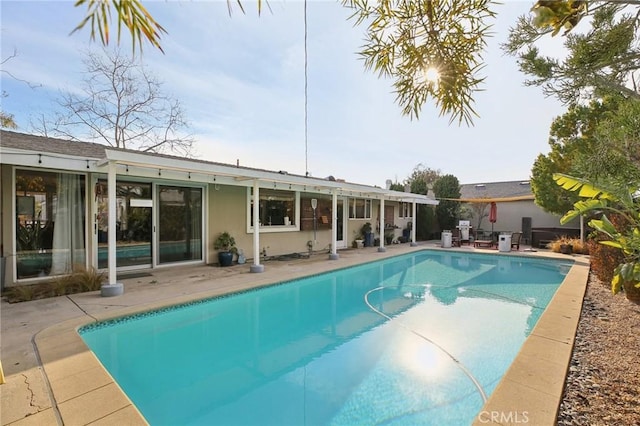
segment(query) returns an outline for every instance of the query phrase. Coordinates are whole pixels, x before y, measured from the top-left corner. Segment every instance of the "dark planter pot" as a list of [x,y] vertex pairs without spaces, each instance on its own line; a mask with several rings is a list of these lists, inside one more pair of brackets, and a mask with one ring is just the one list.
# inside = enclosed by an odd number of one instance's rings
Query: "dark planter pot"
[[560,250],[562,254],[572,254],[573,249],[573,245],[563,244],[560,246]]
[[228,251],[226,252],[220,252],[218,253],[219,265],[222,266],[231,266],[233,261],[233,253]]
[[374,234],[371,232],[366,232],[364,236],[364,246],[367,247],[373,247],[374,243]]

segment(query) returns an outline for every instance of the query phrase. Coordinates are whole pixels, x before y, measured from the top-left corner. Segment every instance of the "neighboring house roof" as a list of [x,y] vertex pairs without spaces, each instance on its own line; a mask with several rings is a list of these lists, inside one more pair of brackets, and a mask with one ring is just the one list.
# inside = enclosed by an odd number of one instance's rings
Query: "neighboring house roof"
[[84,164],[88,171],[105,172],[104,166],[110,163],[125,166],[128,174],[130,166],[148,171],[155,170],[157,174],[165,177],[164,172],[169,171],[176,173],[189,174],[189,179],[198,174],[201,180],[235,185],[250,186],[250,182],[254,180],[276,184],[286,184],[291,189],[315,192],[338,190],[342,196],[357,196],[373,198],[384,197],[395,201],[414,202],[421,204],[438,204],[433,198],[422,195],[393,191],[378,187],[342,181],[329,177],[325,179],[293,174],[283,171],[273,171],[189,158],[117,148],[101,144],[57,139],[2,130],[0,134],[0,163],[8,163],[7,157],[12,154],[15,162],[22,155],[20,165],[37,165],[48,166],[41,161],[33,162],[33,156],[50,156],[59,161],[72,157]]
[[529,180],[518,181],[494,182],[482,183],[464,184],[460,186],[460,200],[470,202],[488,202],[492,201],[499,202],[529,200],[535,200],[531,188]]

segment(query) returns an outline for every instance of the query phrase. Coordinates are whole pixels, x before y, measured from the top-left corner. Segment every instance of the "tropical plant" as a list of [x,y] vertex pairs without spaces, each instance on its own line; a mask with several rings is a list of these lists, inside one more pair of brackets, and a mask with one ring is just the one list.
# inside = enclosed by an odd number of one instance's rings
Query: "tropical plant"
[[[561,174],[554,174],[554,181],[566,190],[577,192],[582,199],[576,202],[573,209],[569,211],[559,221],[564,224],[579,216],[593,214],[601,218],[589,220],[589,225],[609,238],[598,243],[621,250],[624,261],[616,266],[611,283],[612,294],[616,294],[624,288],[627,298],[640,304],[640,206],[636,200],[638,196],[639,184],[625,185],[606,183],[592,183],[585,180]],[[622,225],[615,226],[605,213],[618,215],[622,220]]]

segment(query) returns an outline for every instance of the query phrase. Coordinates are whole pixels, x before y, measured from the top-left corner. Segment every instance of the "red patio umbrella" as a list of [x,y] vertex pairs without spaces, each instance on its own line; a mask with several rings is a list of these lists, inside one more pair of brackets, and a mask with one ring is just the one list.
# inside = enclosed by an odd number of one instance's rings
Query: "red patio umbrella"
[[491,222],[492,226],[492,234],[493,236],[494,226],[495,221],[496,223],[497,217],[497,206],[495,202],[491,202],[490,206],[489,217],[489,221]]

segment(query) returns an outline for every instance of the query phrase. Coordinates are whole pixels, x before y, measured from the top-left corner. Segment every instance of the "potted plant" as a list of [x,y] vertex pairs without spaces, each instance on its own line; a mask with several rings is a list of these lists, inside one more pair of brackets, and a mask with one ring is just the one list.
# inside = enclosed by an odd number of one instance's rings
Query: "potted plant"
[[232,264],[233,258],[234,253],[236,252],[235,241],[234,237],[230,235],[227,231],[225,231],[218,235],[214,242],[214,249],[218,251],[218,258],[220,266],[229,266]]
[[361,228],[361,234],[364,240],[364,246],[369,247],[373,246],[373,239],[372,226],[370,222],[366,222]]

